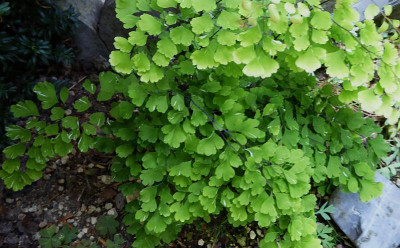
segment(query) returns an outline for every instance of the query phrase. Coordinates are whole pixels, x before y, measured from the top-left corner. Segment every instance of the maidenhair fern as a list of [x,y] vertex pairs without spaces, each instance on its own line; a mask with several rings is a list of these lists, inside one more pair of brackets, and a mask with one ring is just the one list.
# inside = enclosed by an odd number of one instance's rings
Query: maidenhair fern
[[[318,0],[297,1],[205,0],[117,0],[117,16],[131,32],[128,38],[117,37],[110,61],[117,73],[103,72],[98,87],[87,80],[83,85],[85,96],[71,101],[65,88],[58,96],[48,83],[39,84],[35,90],[42,105],[42,111],[31,101],[21,102],[11,108],[17,117],[28,118],[25,127],[10,126],[8,136],[21,142],[4,150],[6,159],[0,173],[7,186],[17,190],[39,178],[46,160],[69,153],[74,145],[83,152],[93,148],[100,152],[115,154],[111,171],[114,179],[121,183],[120,189],[131,201],[126,205],[124,221],[130,233],[137,237],[132,247],[152,247],[174,240],[184,224],[192,223],[200,218],[210,222],[212,215],[224,215],[232,226],[246,225],[253,222],[267,231],[260,247],[302,248],[322,247],[318,238],[315,211],[317,197],[311,191],[313,187],[321,194],[329,193],[336,186],[347,192],[359,192],[363,202],[381,194],[382,186],[373,179],[380,160],[390,149],[373,120],[354,110],[353,101],[358,101],[363,109],[387,117],[390,123],[398,122],[399,81],[400,67],[396,47],[398,22],[387,18],[378,30],[373,20],[380,10],[373,7],[367,9],[365,22],[358,22],[359,14],[349,6],[355,1],[337,1],[333,15],[323,10]],[[95,107],[104,104],[111,107],[108,112]],[[324,74],[330,80],[318,81],[317,75]],[[72,114],[66,115],[65,108],[73,109]],[[391,13],[385,7],[385,17]],[[383,32],[391,38],[383,39]]]

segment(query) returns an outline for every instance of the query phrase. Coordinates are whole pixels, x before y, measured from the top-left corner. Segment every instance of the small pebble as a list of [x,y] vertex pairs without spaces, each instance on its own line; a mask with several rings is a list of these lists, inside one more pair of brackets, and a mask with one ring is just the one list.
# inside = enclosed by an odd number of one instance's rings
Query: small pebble
[[10,198],[6,198],[6,203],[9,203],[10,204],[14,202],[14,199]]
[[68,219],[67,221],[68,223],[72,223],[76,220],[72,219]]
[[90,236],[89,238],[90,240],[94,240],[94,236]]
[[39,226],[41,228],[45,228],[43,227],[47,226],[47,220],[45,220],[41,222],[40,221]]
[[78,210],[80,211],[77,211],[77,213],[75,215],[78,217],[82,215],[82,211]]
[[50,175],[48,174],[44,174],[43,177],[44,180],[49,180],[50,179]]
[[88,214],[94,213],[92,212],[96,211],[96,207],[92,205],[91,204],[88,208],[88,212],[87,210]]
[[39,240],[40,238],[40,233],[38,232],[33,235],[33,240]]
[[106,203],[105,205],[105,209],[108,210],[110,210],[113,206],[113,204],[111,203]]
[[198,240],[198,244],[199,246],[203,246],[205,242],[203,241],[205,240],[202,239]]
[[59,210],[63,210],[64,208],[63,204],[61,203],[59,203],[58,208]]
[[58,191],[63,191],[64,189],[64,187],[63,186],[59,186],[58,189]]
[[64,184],[65,182],[65,180],[63,179],[59,179],[58,182],[60,184]]
[[91,217],[90,221],[92,225],[95,225],[97,222],[97,217]]
[[83,173],[84,169],[83,171],[83,168],[79,167],[77,170],[78,173]]
[[[69,115],[72,114],[72,110],[71,109],[67,109],[65,112],[65,115]],[[72,93],[74,92],[70,92],[70,94]]]
[[84,233],[80,232],[79,234],[78,232],[77,238],[80,239],[84,236]]
[[61,164],[65,165],[65,163],[66,165],[69,159],[69,157],[67,156],[65,156],[61,158]]
[[92,164],[91,162],[88,166],[89,168],[93,168],[94,166],[93,162]]
[[250,239],[255,239],[256,238],[256,234],[252,229],[250,232]]
[[81,209],[82,212],[85,212],[87,209],[86,205],[84,204],[82,204]]
[[116,208],[114,208],[110,209],[107,213],[109,215],[113,215],[111,216],[117,217],[118,215],[116,210],[114,209]]
[[257,229],[256,232],[258,236],[261,236],[262,235],[262,231],[259,229]]
[[98,213],[101,212],[101,208],[99,207],[97,207],[96,209],[96,213],[97,211]]
[[37,206],[35,205],[31,207],[27,210],[30,212],[36,212],[37,210]]
[[18,220],[23,220],[24,219],[26,215],[24,214],[19,214],[18,216]]
[[111,184],[113,180],[111,176],[107,175],[103,175],[101,176],[101,180],[104,184],[108,185]]
[[82,232],[86,234],[88,232],[88,228],[84,228],[83,227]]

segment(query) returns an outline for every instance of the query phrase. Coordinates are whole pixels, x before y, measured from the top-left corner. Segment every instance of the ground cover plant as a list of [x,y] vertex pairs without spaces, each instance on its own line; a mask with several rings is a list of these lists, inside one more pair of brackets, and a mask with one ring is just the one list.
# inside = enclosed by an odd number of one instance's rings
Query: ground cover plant
[[117,0],[117,16],[131,32],[129,38],[115,37],[116,51],[111,53],[110,62],[116,72],[101,72],[98,86],[87,80],[83,84],[83,96],[71,96],[66,87],[57,94],[52,84],[45,82],[37,84],[34,89],[42,108],[31,101],[22,101],[10,109],[16,117],[26,121],[22,126],[9,126],[6,135],[17,142],[4,150],[5,159],[0,175],[7,187],[18,190],[39,178],[47,160],[69,154],[75,146],[83,152],[93,149],[114,155],[111,173],[130,202],[126,205],[124,221],[130,233],[137,237],[132,247],[152,247],[173,241],[184,225],[200,218],[210,222],[212,216],[223,215],[234,227],[254,222],[266,232],[259,247],[323,247],[317,233],[329,244],[328,230],[317,229],[315,208],[317,204],[316,191],[321,195],[328,194],[337,186],[346,192],[359,192],[361,200],[368,201],[382,193],[382,185],[373,179],[381,158],[386,157],[391,148],[385,141],[380,128],[372,119],[364,117],[362,110],[385,116],[392,125],[398,121],[399,84],[400,68],[396,46],[398,21],[388,19],[378,28],[372,19],[381,12],[387,17],[391,11],[390,6],[382,10],[371,4],[366,11],[364,23],[358,22],[359,14],[349,6],[355,1],[347,0],[337,1],[333,15],[323,10],[318,0],[296,1],[205,0],[201,1],[179,0]]

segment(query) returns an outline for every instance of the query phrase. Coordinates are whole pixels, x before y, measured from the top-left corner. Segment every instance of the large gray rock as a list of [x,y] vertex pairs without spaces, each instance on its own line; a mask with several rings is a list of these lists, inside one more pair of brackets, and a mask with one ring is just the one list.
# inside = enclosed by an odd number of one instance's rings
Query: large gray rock
[[98,29],[98,33],[100,37],[106,46],[108,50],[112,51],[115,49],[113,45],[115,37],[119,36],[127,38],[129,35],[129,31],[123,27],[123,23],[118,19],[116,17],[115,7],[116,8],[115,0],[106,0],[101,12],[99,20]]
[[360,0],[359,2],[353,5],[353,6],[360,14],[360,19],[363,20],[364,20],[364,12],[370,4],[374,4],[376,5],[382,9],[383,7],[387,5],[391,5],[396,9],[400,3],[400,0]]
[[[392,5],[393,7],[393,14],[390,16],[393,17],[398,18],[400,10],[399,11],[400,0],[360,0],[352,6],[359,12],[361,21],[365,19],[364,16],[364,12],[370,4],[374,4],[378,6],[382,9],[384,6],[388,5]],[[336,1],[327,1],[322,4],[322,6],[326,11],[333,12],[334,6]]]
[[367,203],[361,202],[359,198],[359,194],[347,194],[338,190],[331,196],[331,204],[335,207],[335,211],[332,215],[332,218],[343,231],[352,241],[358,248],[397,248],[400,244],[400,189],[381,175],[377,173],[376,180],[385,184],[382,195],[378,198],[376,198]]
[[73,6],[75,10],[76,11],[80,14],[78,18],[78,19],[88,27],[94,30],[96,30],[102,7],[104,6],[105,0],[55,0],[54,2],[60,7],[63,9],[67,9],[71,6]]
[[98,33],[98,25],[102,8],[104,7],[105,0],[55,0],[56,4],[63,9],[68,9],[71,5],[79,15],[80,24],[74,38],[75,43],[79,49],[78,60],[85,70],[90,70],[96,67],[95,62],[96,61],[108,58],[110,51],[99,36]]

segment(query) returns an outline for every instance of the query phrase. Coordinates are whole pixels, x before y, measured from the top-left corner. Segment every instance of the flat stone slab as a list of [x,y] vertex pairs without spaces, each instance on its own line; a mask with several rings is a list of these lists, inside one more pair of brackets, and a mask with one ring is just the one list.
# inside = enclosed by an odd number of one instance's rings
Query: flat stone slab
[[332,215],[332,218],[343,231],[352,241],[358,248],[397,248],[400,244],[400,189],[395,186],[392,182],[377,173],[375,177],[378,182],[384,183],[384,187],[382,195],[378,198],[376,198],[367,203],[362,202],[359,198],[359,194],[347,194],[337,189],[332,196],[329,203],[335,207],[335,211]]

